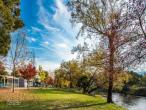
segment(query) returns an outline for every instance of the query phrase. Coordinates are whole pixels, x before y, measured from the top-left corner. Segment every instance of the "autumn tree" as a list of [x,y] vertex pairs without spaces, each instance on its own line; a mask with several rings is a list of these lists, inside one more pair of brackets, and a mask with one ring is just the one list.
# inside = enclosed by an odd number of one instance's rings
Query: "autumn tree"
[[12,71],[13,81],[13,93],[14,91],[14,77],[17,75],[14,73],[17,73],[17,70],[19,67],[20,66],[26,65],[26,63],[31,62],[33,62],[32,53],[27,47],[27,43],[26,38],[27,37],[25,32],[21,31],[18,32],[12,37],[11,42],[11,46],[8,56],[7,55],[9,62],[10,60],[10,64],[8,65],[10,70]]
[[6,56],[10,47],[10,43],[11,41],[10,36],[11,32],[13,32],[18,29],[22,27],[23,27],[23,23],[21,19],[20,18],[20,0],[0,0],[0,55],[2,55]]
[[77,81],[74,81],[78,78],[76,77],[79,77],[80,73],[80,69],[77,61],[73,60],[70,61],[66,62],[64,62],[62,63],[60,68],[61,68],[62,71],[66,77],[66,78],[69,82],[69,87],[72,88],[76,85]]
[[69,82],[66,78],[66,76],[64,72],[63,72],[61,68],[59,68],[54,71],[55,75],[54,83],[55,87],[60,87],[60,88],[64,87],[68,87],[69,83]]
[[[61,69],[57,69],[54,71],[54,77],[55,79],[54,79],[54,85],[55,87],[60,87],[61,88],[61,83],[60,83],[60,79],[61,77],[60,77],[62,75],[60,74],[61,73]],[[60,77],[60,78],[59,78]]]
[[43,85],[46,84],[46,81],[48,77],[49,73],[47,71],[43,70],[42,66],[39,66],[39,72],[38,70],[39,79]]
[[76,87],[77,83],[78,80],[83,73],[81,71],[80,63],[78,61],[74,60],[69,60],[71,61],[62,62],[60,68],[56,69],[55,72],[55,77],[54,81],[56,86],[61,87],[69,87],[71,88]]
[[125,1],[121,0],[80,0],[82,1],[76,0],[70,0],[68,4],[69,9],[71,12],[71,22],[74,24],[80,23],[82,25],[79,32],[78,36],[81,36],[85,38],[96,38],[100,39],[100,42],[101,46],[106,54],[105,61],[105,69],[108,76],[108,89],[107,102],[109,103],[113,102],[112,101],[113,79],[114,75],[118,67],[122,66],[122,62],[121,58],[124,57],[123,53],[127,52],[129,48],[125,49],[122,49],[125,47],[131,44],[129,43],[133,41],[134,41],[134,36],[132,36],[133,30],[135,33],[136,29],[132,26],[131,25],[131,21],[127,20],[127,6],[125,5]]
[[86,89],[86,91],[89,95],[92,91],[93,93],[96,89],[97,91],[98,86],[97,83],[98,79],[97,81],[98,77],[96,77],[100,75],[98,74],[104,73],[104,61],[105,55],[102,50],[95,50],[93,51],[86,56],[85,55],[83,62],[82,60],[82,64],[85,66],[81,66],[84,68],[84,74],[85,72],[89,80],[88,81],[88,85]]
[[49,75],[44,79],[44,81],[46,85],[46,87],[51,85],[52,87],[54,85],[54,81],[52,77]]
[[29,88],[29,81],[35,76],[37,71],[36,70],[35,66],[33,64],[29,63],[28,65],[24,65],[21,67],[19,69],[20,76],[27,80],[28,86]]

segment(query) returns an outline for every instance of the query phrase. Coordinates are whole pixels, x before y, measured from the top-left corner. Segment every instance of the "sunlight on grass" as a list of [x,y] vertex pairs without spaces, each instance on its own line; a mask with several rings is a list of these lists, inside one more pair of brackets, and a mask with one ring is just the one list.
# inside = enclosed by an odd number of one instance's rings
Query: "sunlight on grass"
[[[11,93],[8,95],[5,93],[5,96],[8,96],[7,99],[4,95],[0,95],[1,102],[0,106],[0,110],[39,110],[62,110],[66,109],[73,110],[125,110],[113,104],[107,104],[104,98],[98,95],[96,97],[85,95],[79,93],[71,92],[67,90],[59,89],[36,89],[34,90],[30,90],[26,91],[20,90],[20,91],[13,94]],[[13,102],[9,103],[8,102],[8,97],[12,100],[11,101],[13,100]],[[11,96],[12,94],[12,98]],[[16,103],[17,102],[19,103]]]

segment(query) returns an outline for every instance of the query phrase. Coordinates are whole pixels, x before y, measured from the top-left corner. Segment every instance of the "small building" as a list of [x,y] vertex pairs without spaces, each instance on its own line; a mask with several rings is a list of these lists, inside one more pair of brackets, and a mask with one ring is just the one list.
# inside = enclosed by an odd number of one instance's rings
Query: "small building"
[[15,77],[8,75],[0,75],[0,88],[11,88],[13,85],[13,77],[14,79],[14,86],[17,87],[27,87],[25,83],[26,82],[23,78],[19,77]]

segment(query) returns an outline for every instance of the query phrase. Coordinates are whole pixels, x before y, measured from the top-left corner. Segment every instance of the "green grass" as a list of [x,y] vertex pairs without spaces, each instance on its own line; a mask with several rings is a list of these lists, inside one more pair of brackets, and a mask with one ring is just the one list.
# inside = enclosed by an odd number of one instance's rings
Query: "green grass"
[[[10,100],[13,102],[8,102],[7,99],[4,99],[0,97],[2,99],[0,103],[0,110],[126,110],[114,104],[107,104],[105,99],[102,97],[98,95],[96,97],[85,95],[71,91],[66,90],[62,89],[34,89],[36,90],[23,91],[19,92],[19,96],[18,95],[18,94],[13,96],[18,98],[19,99],[14,101]],[[25,98],[22,98],[23,97]]]

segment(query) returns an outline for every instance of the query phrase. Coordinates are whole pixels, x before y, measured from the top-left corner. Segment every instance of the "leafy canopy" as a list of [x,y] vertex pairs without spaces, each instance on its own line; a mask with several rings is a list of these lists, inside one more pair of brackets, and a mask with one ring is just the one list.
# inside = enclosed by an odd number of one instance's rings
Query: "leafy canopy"
[[6,55],[8,51],[10,46],[9,47],[10,43],[10,33],[13,32],[19,28],[23,27],[24,24],[23,23],[21,19],[20,18],[20,10],[19,6],[20,4],[20,0],[0,0],[0,55],[4,55],[4,56]]

